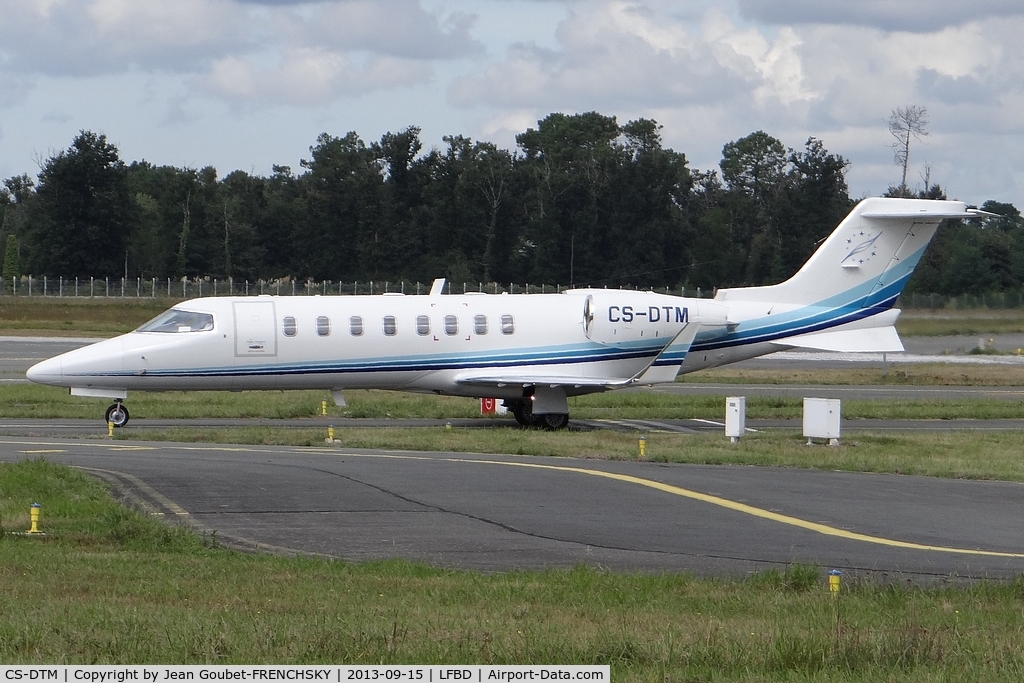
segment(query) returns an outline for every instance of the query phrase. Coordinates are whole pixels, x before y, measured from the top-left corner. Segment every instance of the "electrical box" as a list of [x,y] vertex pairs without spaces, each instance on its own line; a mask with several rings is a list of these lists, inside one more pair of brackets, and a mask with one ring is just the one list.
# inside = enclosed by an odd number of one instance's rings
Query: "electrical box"
[[812,439],[816,438],[827,439],[830,445],[838,445],[838,440],[840,436],[841,408],[839,399],[811,398],[803,398],[803,436],[808,437],[808,445],[812,444]]
[[726,436],[730,437],[732,443],[738,442],[739,438],[743,436],[745,429],[745,397],[726,397],[726,424],[725,428]]

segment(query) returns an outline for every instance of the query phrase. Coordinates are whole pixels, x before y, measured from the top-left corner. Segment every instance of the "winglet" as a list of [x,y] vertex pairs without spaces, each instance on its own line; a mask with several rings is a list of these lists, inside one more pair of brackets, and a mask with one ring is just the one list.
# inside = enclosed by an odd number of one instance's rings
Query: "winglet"
[[674,381],[694,339],[700,328],[700,323],[691,320],[685,324],[676,335],[648,365],[627,382],[627,384],[650,384]]

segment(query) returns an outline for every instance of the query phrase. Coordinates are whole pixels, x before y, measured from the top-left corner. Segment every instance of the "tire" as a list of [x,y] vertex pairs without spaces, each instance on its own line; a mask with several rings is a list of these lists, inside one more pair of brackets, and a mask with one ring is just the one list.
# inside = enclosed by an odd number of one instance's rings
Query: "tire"
[[516,421],[520,425],[526,427],[530,426],[532,414],[526,412],[526,407],[524,401],[514,401],[508,406],[511,410]]
[[569,414],[563,414],[549,413],[538,416],[540,424],[545,430],[554,431],[563,429],[568,425],[569,419]]
[[515,401],[510,407],[517,423],[524,427],[535,428],[543,426],[543,416],[535,414],[529,411],[529,404],[524,401]]
[[107,423],[112,423],[114,427],[120,428],[126,425],[129,419],[129,413],[126,407],[121,403],[115,403],[108,407],[105,414],[105,419]]

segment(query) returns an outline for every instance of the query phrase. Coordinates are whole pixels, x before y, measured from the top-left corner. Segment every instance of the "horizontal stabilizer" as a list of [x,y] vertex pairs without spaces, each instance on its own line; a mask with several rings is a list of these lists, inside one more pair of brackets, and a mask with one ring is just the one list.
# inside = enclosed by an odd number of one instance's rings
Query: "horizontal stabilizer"
[[904,348],[894,326],[820,332],[783,338],[773,342],[779,346],[803,348],[825,351],[848,352],[902,352]]
[[970,208],[961,208],[964,206],[956,202],[936,202],[929,204],[922,202],[915,202],[914,204],[890,205],[883,210],[865,211],[860,215],[865,219],[894,219],[919,218],[931,220],[942,219],[959,219],[984,217],[998,215],[992,213]]

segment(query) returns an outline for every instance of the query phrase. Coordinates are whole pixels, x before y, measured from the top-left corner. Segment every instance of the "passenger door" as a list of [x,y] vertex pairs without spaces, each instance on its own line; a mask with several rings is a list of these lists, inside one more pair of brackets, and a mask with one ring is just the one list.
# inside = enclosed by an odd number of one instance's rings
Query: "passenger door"
[[236,357],[265,357],[276,356],[276,322],[275,307],[272,301],[256,301],[234,302],[235,352]]

